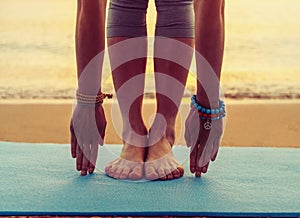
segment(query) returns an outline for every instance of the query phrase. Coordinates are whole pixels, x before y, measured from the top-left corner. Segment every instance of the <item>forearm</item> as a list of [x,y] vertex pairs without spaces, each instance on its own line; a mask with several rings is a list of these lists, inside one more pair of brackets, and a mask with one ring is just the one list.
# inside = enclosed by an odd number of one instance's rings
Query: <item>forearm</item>
[[105,45],[105,30],[106,8],[106,0],[78,0],[77,20],[76,27],[76,54],[77,66],[78,84],[78,88],[81,92],[93,95],[98,93],[101,89],[101,82],[103,62],[104,53]]
[[207,107],[216,105],[218,103],[221,72],[223,59],[224,47],[224,0],[195,0],[194,4],[195,8],[195,46],[198,53],[197,64],[197,100]]

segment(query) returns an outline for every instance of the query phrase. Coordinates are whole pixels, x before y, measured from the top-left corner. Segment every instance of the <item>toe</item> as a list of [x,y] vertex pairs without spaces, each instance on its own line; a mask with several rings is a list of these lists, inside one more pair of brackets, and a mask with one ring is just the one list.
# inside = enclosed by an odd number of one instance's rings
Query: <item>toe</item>
[[172,172],[168,167],[167,169],[166,167],[165,172],[167,176],[166,175],[167,179],[168,180],[172,180],[173,178]]
[[109,172],[112,167],[111,165],[107,166],[105,169],[105,173],[108,174],[109,174]]
[[151,167],[146,167],[145,170],[145,176],[147,180],[155,180],[159,178],[159,175],[158,174],[153,167],[149,166]]
[[179,178],[180,176],[181,175],[179,170],[177,169],[175,169],[172,173],[174,178]]
[[126,180],[127,179],[130,172],[130,168],[126,167],[121,174],[119,178],[123,180]]
[[114,173],[116,172],[117,168],[118,167],[112,166],[109,171],[108,174],[109,176],[114,178]]
[[181,178],[184,174],[184,168],[182,166],[178,166],[177,169],[180,173]]
[[171,180],[174,179],[173,174],[171,173],[167,175],[167,180]]
[[143,175],[143,167],[140,165],[135,166],[132,170],[133,171],[129,174],[128,178],[131,180],[138,180],[142,179]]
[[122,174],[123,170],[123,168],[119,167],[115,172],[113,176],[114,178],[119,179],[121,174]]
[[166,176],[165,172],[163,168],[159,168],[157,171],[160,179],[162,180],[166,180],[167,178],[167,174]]

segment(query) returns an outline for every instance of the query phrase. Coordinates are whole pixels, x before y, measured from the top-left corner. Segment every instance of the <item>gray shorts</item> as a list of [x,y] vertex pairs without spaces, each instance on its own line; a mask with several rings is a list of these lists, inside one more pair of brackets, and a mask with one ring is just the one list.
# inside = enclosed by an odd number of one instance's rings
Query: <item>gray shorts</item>
[[[147,35],[146,21],[146,17],[148,5],[148,0],[110,0],[107,24],[107,38],[116,37],[139,37]],[[193,0],[155,0],[157,15],[156,30],[155,35],[158,36],[173,38],[194,38],[194,17]]]

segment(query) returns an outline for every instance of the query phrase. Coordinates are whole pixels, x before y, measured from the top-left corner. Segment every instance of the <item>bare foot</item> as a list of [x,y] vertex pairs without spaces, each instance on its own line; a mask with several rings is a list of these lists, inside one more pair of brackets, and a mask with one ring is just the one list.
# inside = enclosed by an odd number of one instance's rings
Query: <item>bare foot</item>
[[177,161],[174,157],[170,143],[166,138],[164,135],[159,141],[148,147],[147,158],[146,157],[145,168],[145,175],[146,179],[151,180],[158,180],[156,179],[165,180],[169,180],[176,179],[182,177],[184,173],[184,169]]
[[130,145],[126,143],[125,143],[122,150],[120,157],[113,161],[109,163],[108,164],[105,169],[106,174],[111,177],[116,179],[127,180],[139,180],[143,178],[144,163],[146,152],[146,147],[142,147]]

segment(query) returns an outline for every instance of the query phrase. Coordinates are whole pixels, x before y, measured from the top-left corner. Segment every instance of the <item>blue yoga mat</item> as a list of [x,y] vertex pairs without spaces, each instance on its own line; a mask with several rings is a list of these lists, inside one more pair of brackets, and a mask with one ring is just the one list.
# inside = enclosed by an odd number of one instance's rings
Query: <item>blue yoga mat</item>
[[154,216],[158,215],[181,216],[274,216],[295,217],[300,216],[300,149],[258,148],[221,148],[217,161],[211,165],[208,173],[200,179],[195,178],[188,170],[188,148],[176,146],[174,150],[177,157],[183,164],[186,170],[184,177],[178,180],[149,182],[145,181],[134,182],[114,180],[108,177],[102,172],[104,164],[116,157],[120,150],[120,146],[113,145],[101,147],[99,154],[98,169],[95,174],[80,178],[79,173],[75,171],[75,161],[70,159],[69,145],[12,143],[0,142],[0,196],[0,215],[44,215],[129,216]]

